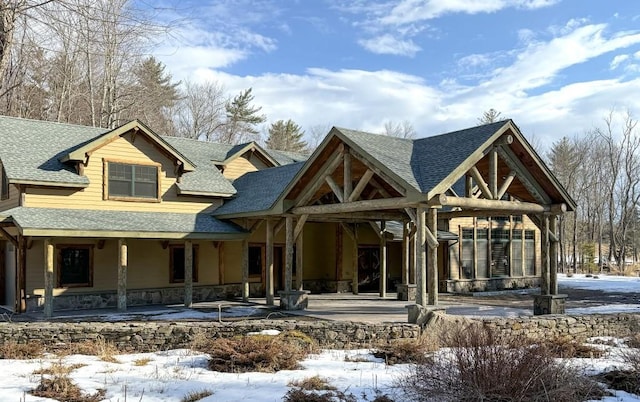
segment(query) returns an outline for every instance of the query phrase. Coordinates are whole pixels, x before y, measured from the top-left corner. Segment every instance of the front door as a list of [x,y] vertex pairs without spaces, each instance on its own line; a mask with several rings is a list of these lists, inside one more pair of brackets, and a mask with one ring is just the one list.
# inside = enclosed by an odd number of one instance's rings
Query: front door
[[364,292],[378,292],[380,284],[380,251],[379,247],[358,247],[358,290]]

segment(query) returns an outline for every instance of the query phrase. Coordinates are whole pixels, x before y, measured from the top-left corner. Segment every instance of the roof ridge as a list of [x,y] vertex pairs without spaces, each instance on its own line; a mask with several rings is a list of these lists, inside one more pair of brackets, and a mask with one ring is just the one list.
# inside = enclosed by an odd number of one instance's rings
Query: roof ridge
[[412,142],[416,140],[414,139],[408,138],[404,138],[392,136],[385,134],[378,133],[374,133],[367,131],[353,129],[342,127],[334,126],[334,128],[340,131],[344,132],[344,130],[357,133],[369,135],[403,141]]
[[497,124],[503,125],[512,119],[505,119],[499,121],[483,124],[456,130],[444,132],[442,133],[415,139],[414,141],[419,141],[443,136],[466,131],[474,130],[492,125],[499,125]]
[[62,126],[66,126],[78,128],[93,129],[100,129],[106,132],[112,131],[114,129],[95,126],[90,126],[81,124],[61,122],[48,120],[21,117],[4,115],[0,114],[0,119],[8,119],[21,121],[28,122],[48,124]]

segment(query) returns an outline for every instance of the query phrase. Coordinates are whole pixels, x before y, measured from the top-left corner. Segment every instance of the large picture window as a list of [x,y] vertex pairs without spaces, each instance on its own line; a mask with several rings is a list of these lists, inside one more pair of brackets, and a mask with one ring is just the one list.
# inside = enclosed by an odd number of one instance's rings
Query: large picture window
[[159,196],[158,179],[158,166],[152,165],[142,165],[108,162],[108,194],[109,198],[133,198],[157,200]]
[[57,287],[61,288],[68,287],[89,287],[93,286],[93,245],[59,245],[57,248]]
[[[170,283],[184,283],[185,277],[185,247],[181,245],[170,245]],[[192,277],[193,282],[198,282],[198,245],[193,245]]]

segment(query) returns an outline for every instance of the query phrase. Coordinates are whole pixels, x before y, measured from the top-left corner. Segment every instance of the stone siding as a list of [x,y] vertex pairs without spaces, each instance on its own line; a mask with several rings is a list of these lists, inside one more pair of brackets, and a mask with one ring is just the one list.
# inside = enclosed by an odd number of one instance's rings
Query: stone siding
[[469,279],[448,280],[441,282],[441,287],[445,288],[440,290],[449,293],[467,293],[491,291],[509,290],[516,289],[526,289],[540,287],[540,277],[502,277],[503,278]]

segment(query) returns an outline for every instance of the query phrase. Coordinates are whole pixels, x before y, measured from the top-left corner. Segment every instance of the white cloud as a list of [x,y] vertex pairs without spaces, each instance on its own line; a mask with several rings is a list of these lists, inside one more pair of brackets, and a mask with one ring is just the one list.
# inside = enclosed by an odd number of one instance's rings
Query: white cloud
[[616,55],[612,60],[610,64],[610,70],[614,70],[620,66],[620,64],[629,59],[629,55],[623,54],[621,55]]
[[370,52],[378,54],[387,54],[408,56],[412,57],[422,49],[411,40],[403,40],[395,38],[389,34],[383,35],[364,40],[359,40],[358,43]]

